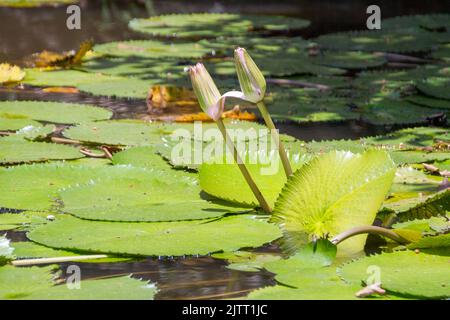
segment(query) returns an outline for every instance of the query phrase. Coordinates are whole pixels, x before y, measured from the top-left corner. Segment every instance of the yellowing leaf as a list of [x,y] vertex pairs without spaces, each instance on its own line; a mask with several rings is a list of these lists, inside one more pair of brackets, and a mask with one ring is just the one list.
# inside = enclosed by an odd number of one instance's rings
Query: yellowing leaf
[[0,63],[0,83],[12,83],[20,81],[25,77],[25,73],[20,67],[6,63],[2,63],[1,65]]

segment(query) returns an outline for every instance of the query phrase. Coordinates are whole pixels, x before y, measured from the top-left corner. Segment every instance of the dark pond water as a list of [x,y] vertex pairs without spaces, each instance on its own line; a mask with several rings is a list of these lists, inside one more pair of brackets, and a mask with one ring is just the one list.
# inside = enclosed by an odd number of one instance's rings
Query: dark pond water
[[[25,56],[45,49],[57,51],[69,50],[77,47],[82,40],[93,39],[96,43],[127,39],[138,39],[143,37],[127,29],[127,21],[133,17],[142,17],[173,12],[233,12],[263,14],[278,14],[298,16],[311,20],[312,26],[302,31],[301,35],[307,38],[328,32],[364,28],[366,16],[365,11],[369,4],[379,4],[382,11],[382,17],[446,11],[446,1],[429,0],[425,2],[405,0],[391,1],[319,1],[315,0],[293,1],[203,1],[199,0],[181,1],[82,1],[82,29],[78,31],[70,31],[65,28],[66,13],[65,7],[21,9],[0,8],[0,61],[4,60],[20,64]],[[161,260],[150,258],[139,261],[101,264],[97,263],[76,263],[81,267],[83,279],[99,278],[133,273],[135,277],[150,280],[157,283],[160,290],[157,299],[217,299],[243,297],[252,289],[274,284],[273,276],[267,272],[248,273],[228,270],[224,261],[206,257],[191,257]],[[24,100],[28,99],[53,100],[94,104],[114,110],[114,118],[135,118],[147,114],[147,107],[144,100],[118,100],[79,94],[59,94],[43,93],[38,89],[27,88],[23,89],[0,89],[0,100]],[[305,140],[338,139],[344,138],[353,139],[364,136],[384,133],[392,128],[377,127],[353,121],[333,124],[296,125],[287,123],[278,125],[281,131]],[[24,232],[10,232],[6,235],[14,241],[23,241],[27,238]],[[257,250],[277,252],[277,246],[271,245]],[[61,264],[63,273],[68,264]]]

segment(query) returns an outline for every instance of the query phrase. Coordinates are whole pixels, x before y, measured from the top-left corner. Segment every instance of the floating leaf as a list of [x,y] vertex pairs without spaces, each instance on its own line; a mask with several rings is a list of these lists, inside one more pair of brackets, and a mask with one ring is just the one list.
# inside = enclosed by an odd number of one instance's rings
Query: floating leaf
[[[312,160],[297,171],[288,181],[276,202],[274,212],[271,220],[282,226],[288,242],[294,242],[290,245],[296,246],[300,243],[307,242],[310,237],[334,236],[353,227],[371,225],[379,208],[391,185],[396,168],[386,152],[370,150],[360,154],[338,151],[327,153]],[[346,254],[362,251],[367,235],[361,235],[352,238],[339,245],[339,252]]]
[[76,147],[58,144],[39,142],[33,142],[21,139],[17,137],[0,138],[0,164],[6,164],[36,162],[40,162],[50,160],[73,159],[82,158],[83,156]]
[[229,213],[236,213],[250,210],[248,209],[217,201],[213,198],[201,194],[201,188],[197,185],[197,181],[189,175],[176,172],[167,173],[153,171],[141,171],[142,178],[125,177],[121,175],[116,178],[100,179],[94,183],[68,188],[60,192],[60,198],[64,205],[63,211],[85,219],[116,221],[168,221],[201,219],[219,217]]
[[395,213],[395,215],[399,222],[402,222],[415,219],[423,219],[446,214],[446,210],[450,210],[450,190],[446,190],[427,196],[421,196],[414,198],[409,198],[395,202],[385,203],[384,207],[389,212]]
[[371,275],[367,273],[368,267],[375,266],[379,268],[381,284],[383,288],[393,293],[422,298],[431,298],[436,299],[449,297],[450,293],[449,270],[450,262],[448,257],[444,257],[422,253],[417,254],[411,251],[402,251],[404,252],[386,253],[367,257],[342,266],[340,270],[341,276],[347,281],[351,283],[358,284],[362,282],[367,282],[367,278]]
[[74,184],[81,183],[86,183],[93,179],[101,177],[107,177],[122,172],[127,172],[128,168],[114,167],[74,166],[62,164],[38,164],[34,165],[25,165],[8,168],[0,168],[0,207],[20,209],[41,210],[48,210],[55,205],[54,199],[56,198],[58,189]]
[[349,69],[361,69],[380,66],[386,63],[386,59],[380,55],[355,51],[348,52],[326,52],[323,56],[319,56],[316,58],[311,58],[310,61],[317,64],[340,68]]
[[112,42],[101,44],[94,45],[94,52],[100,54],[114,56],[129,56],[148,57],[152,58],[159,57],[194,58],[199,58],[210,51],[197,43],[171,43],[154,40],[135,40],[131,41]]
[[113,78],[100,82],[87,82],[79,84],[78,87],[81,91],[89,93],[93,95],[111,97],[125,98],[144,99],[146,98],[149,90],[155,81],[142,80],[134,78]]
[[25,117],[23,118],[19,116],[17,118],[13,115],[6,114],[2,114],[2,116],[0,116],[0,130],[3,131],[15,131],[23,128],[28,126],[39,127],[40,123],[33,120]]
[[29,118],[34,120],[51,122],[65,124],[70,124],[107,119],[111,118],[112,112],[106,109],[87,105],[68,103],[41,101],[0,101],[0,117],[18,117]]
[[219,251],[234,251],[244,247],[257,247],[281,237],[281,233],[277,227],[264,221],[249,215],[238,215],[223,218],[215,221],[190,221],[147,223],[102,222],[82,220],[68,216],[60,216],[53,222],[41,227],[37,227],[27,235],[34,241],[51,247],[68,249],[121,254],[159,256],[206,254]]
[[219,35],[226,35],[245,34],[250,31],[258,31],[262,29],[271,30],[279,30],[300,29],[308,26],[310,22],[302,19],[278,16],[247,15],[216,13],[201,13],[197,14],[176,14],[157,16],[144,19],[134,19],[130,21],[129,27],[133,30],[159,36],[182,37],[216,37]]
[[[258,202],[249,186],[246,182],[237,164],[236,165],[230,154],[227,161],[227,157],[214,158],[207,162],[201,164],[199,170],[200,185],[204,191],[216,197],[241,204],[257,206]],[[268,203],[272,208],[286,181],[286,176],[280,159],[277,152],[266,156],[263,152],[256,152],[254,156],[250,153],[246,155],[244,162],[250,174]],[[311,158],[305,155],[301,157],[296,157],[295,161],[291,161],[291,165],[295,171]]]
[[104,122],[85,123],[65,130],[64,135],[69,138],[86,142],[113,145],[126,145],[130,146],[143,145],[154,145],[162,142],[161,137],[164,132],[164,128],[162,125],[139,121],[106,121]]
[[416,32],[412,33],[408,30],[381,30],[377,31],[371,30],[369,31],[347,32],[327,34],[318,37],[316,40],[320,45],[328,49],[339,50],[381,51],[388,52],[404,52],[427,51],[431,49],[436,39],[430,36],[428,32]]
[[414,96],[409,96],[405,98],[406,100],[415,104],[432,108],[441,109],[450,109],[450,101],[441,99],[437,99],[430,97],[422,95],[412,95]]
[[427,95],[437,98],[450,100],[450,77],[430,77],[416,84],[419,90]]
[[120,152],[114,154],[112,160],[113,164],[118,165],[131,165],[137,167],[142,167],[155,169],[162,170],[167,170],[172,169],[168,162],[161,157],[157,152],[156,148],[152,146],[144,146],[142,147],[134,147],[126,149]]
[[157,291],[155,284],[147,284],[139,280],[126,276],[107,279],[93,280],[84,280],[80,282],[80,289],[70,288],[64,284],[60,285],[54,285],[54,275],[50,272],[55,268],[51,266],[41,268],[37,267],[18,268],[10,266],[5,266],[0,268],[0,299],[55,300],[70,300],[74,299],[91,300],[117,300],[152,299]]

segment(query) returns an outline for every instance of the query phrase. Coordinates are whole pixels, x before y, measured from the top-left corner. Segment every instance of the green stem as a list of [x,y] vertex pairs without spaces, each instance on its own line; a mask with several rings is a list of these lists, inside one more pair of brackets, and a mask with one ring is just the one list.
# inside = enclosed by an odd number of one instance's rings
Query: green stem
[[229,149],[232,152],[234,159],[246,181],[260,205],[263,210],[268,213],[272,212],[272,210],[254,181],[244,163],[240,157],[236,148],[233,142],[226,131],[225,125],[221,119],[216,122]]
[[270,130],[273,137],[277,146],[278,150],[284,169],[285,173],[287,177],[291,176],[293,173],[292,169],[285,150],[283,143],[282,143],[277,130],[263,101],[259,101],[257,105],[265,122],[267,126]]
[[356,235],[367,233],[381,235],[391,239],[401,244],[405,244],[410,242],[391,230],[385,228],[374,226],[362,226],[360,227],[355,227],[345,231],[334,237],[331,242],[336,245],[345,240]]

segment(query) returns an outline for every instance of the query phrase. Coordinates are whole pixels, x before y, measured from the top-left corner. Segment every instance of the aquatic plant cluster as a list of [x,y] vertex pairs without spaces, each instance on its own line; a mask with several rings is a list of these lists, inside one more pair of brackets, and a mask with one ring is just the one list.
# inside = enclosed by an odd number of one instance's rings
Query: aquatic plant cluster
[[[230,269],[246,272],[272,271],[278,284],[249,292],[248,299],[444,299],[450,296],[449,172],[450,158],[448,129],[429,125],[444,125],[450,104],[449,15],[405,16],[383,20],[383,30],[328,34],[307,41],[295,34],[310,22],[296,18],[226,14],[159,15],[130,21],[129,28],[148,36],[149,40],[123,41],[101,44],[83,43],[77,53],[39,53],[29,58],[27,69],[0,63],[0,81],[6,89],[26,90],[32,87],[45,92],[76,94],[83,92],[99,96],[145,100],[150,112],[145,119],[113,119],[113,111],[97,106],[62,102],[38,101],[0,101],[0,269],[0,299],[154,299],[159,286],[130,276],[81,281],[81,291],[61,285],[57,266],[38,267],[34,265],[72,261],[114,263],[147,257],[208,255],[227,261]],[[302,141],[274,130],[278,120],[296,123],[342,121],[361,121],[379,125],[406,125],[410,126],[382,135],[352,140]],[[172,150],[181,144],[172,137],[179,129],[192,134],[181,145],[191,154],[204,150],[211,141],[204,135],[195,135],[196,120],[203,120],[202,129],[219,129],[222,139],[216,161],[177,163]],[[275,151],[264,155],[279,166],[270,174],[262,170],[265,164],[250,161],[256,151],[248,146],[261,144],[260,138],[245,134],[227,140],[230,130],[263,130],[275,140]],[[274,242],[281,249],[275,253],[262,253],[252,249]],[[10,241],[7,234],[25,230],[27,241]],[[242,154],[236,151],[238,143],[247,147]],[[234,162],[224,162],[223,157],[231,154]],[[230,102],[239,105],[227,112]],[[366,255],[372,242],[378,245]]]

